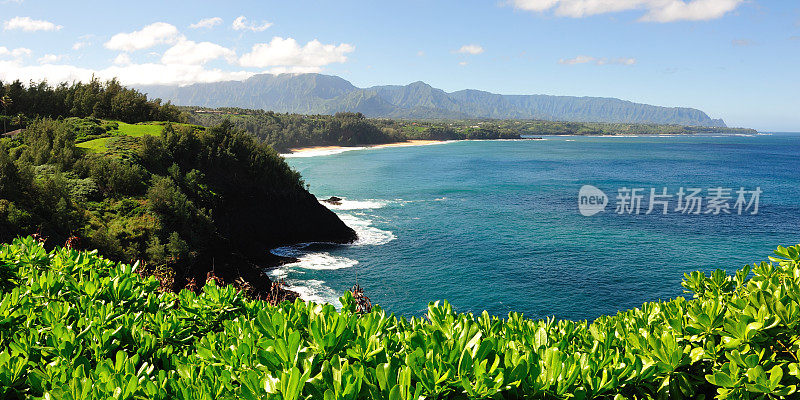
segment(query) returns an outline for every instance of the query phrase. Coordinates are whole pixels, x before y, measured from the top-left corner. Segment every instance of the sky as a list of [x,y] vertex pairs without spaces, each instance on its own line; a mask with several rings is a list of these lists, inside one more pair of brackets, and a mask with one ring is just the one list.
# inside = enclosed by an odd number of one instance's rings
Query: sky
[[521,0],[291,1],[66,1],[0,0],[0,80],[68,81],[118,77],[126,85],[195,83],[245,79],[253,74],[316,72],[340,76],[361,87],[422,81],[446,91],[476,89],[505,94],[538,94],[613,97],[656,105],[696,107],[732,126],[750,127],[765,131],[800,131],[800,0]]

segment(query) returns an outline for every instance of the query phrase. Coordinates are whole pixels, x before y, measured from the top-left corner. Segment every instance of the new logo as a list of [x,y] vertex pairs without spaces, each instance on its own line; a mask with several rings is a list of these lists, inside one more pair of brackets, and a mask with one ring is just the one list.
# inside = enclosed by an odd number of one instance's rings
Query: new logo
[[591,185],[584,185],[579,189],[578,202],[578,206],[580,213],[584,216],[591,216],[603,211],[608,203],[608,198],[603,191]]

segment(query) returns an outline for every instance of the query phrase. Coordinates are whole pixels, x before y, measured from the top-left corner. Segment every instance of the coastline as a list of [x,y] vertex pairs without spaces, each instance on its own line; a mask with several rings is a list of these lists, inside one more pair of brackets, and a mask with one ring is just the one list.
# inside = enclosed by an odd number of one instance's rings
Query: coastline
[[294,155],[298,155],[311,152],[315,153],[324,152],[337,152],[370,148],[402,147],[430,145],[449,142],[446,140],[409,140],[407,141],[371,145],[355,146],[316,146],[295,148],[291,148],[287,154]]

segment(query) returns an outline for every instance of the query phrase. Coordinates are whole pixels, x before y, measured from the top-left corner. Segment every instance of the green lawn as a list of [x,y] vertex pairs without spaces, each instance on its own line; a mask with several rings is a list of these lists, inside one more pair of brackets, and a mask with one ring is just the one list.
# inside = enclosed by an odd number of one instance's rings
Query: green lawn
[[164,125],[156,124],[129,124],[122,122],[116,121],[119,125],[119,130],[114,132],[115,134],[120,135],[125,135],[135,137],[139,137],[147,135],[151,135],[155,136],[160,135],[164,128]]
[[164,128],[164,124],[153,123],[131,124],[118,121],[113,121],[118,123],[119,127],[117,130],[113,130],[109,132],[112,136],[108,137],[100,138],[76,144],[77,147],[86,149],[90,152],[97,153],[103,152],[107,150],[107,146],[110,141],[116,137],[121,136],[141,137],[147,135],[157,136],[160,135]]
[[76,147],[86,149],[90,152],[97,153],[103,152],[107,149],[106,146],[110,140],[115,137],[103,137],[105,138],[100,138],[76,144]]

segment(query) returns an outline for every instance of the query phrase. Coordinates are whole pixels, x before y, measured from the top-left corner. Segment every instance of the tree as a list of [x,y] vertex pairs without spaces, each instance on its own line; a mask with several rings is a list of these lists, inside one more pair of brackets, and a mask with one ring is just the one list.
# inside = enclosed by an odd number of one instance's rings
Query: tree
[[[13,104],[13,102],[10,96],[6,95],[0,97],[0,105],[2,105],[5,115],[9,106]],[[4,117],[3,122],[3,132],[6,132],[6,120]]]

